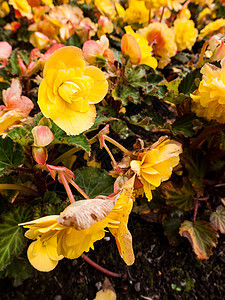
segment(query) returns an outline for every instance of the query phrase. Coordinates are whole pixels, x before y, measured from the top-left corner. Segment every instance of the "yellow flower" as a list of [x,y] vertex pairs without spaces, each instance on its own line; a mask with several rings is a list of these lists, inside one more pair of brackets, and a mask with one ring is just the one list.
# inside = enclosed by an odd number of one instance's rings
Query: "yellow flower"
[[30,19],[32,18],[31,7],[28,3],[27,0],[10,0],[9,3],[11,5],[15,8],[14,9],[18,10],[23,17],[28,17],[26,18]]
[[34,267],[40,271],[49,271],[55,268],[59,260],[65,257],[72,259],[79,257],[84,252],[88,252],[90,248],[94,249],[94,242],[101,239],[105,236],[105,229],[107,226],[115,237],[120,255],[129,266],[134,262],[134,256],[132,246],[132,237],[127,227],[128,218],[133,204],[133,197],[132,199],[134,177],[131,180],[127,181],[118,195],[113,198],[97,199],[84,200],[78,201],[70,205],[59,215],[54,215],[45,217],[25,223],[18,224],[30,229],[24,234],[27,238],[35,240],[29,247],[27,252],[29,261]]
[[182,147],[181,144],[175,141],[167,139],[165,140],[162,138],[148,149],[145,149],[148,151],[137,153],[137,160],[131,161],[131,168],[137,175],[143,185],[145,194],[149,201],[152,199],[152,190],[159,186],[161,182],[165,181],[169,179],[172,173],[173,168],[179,163],[179,155],[182,151]]
[[142,29],[141,29],[136,33],[138,33],[146,39],[151,46],[152,46],[154,55],[159,57],[160,58],[159,63],[159,68],[162,68],[166,66],[170,61],[170,57],[174,56],[176,54],[177,48],[175,41],[175,38],[173,30],[169,28],[166,24],[163,24],[159,22],[155,22],[150,24],[146,27]]
[[[124,38],[122,38],[121,45],[121,47],[123,54],[128,55],[130,58],[130,62],[135,65],[136,64],[145,64],[153,68],[154,70],[157,66],[157,61],[153,56],[152,58],[151,50],[152,52],[152,47],[148,45],[148,41],[145,39],[140,35],[136,33],[132,30],[131,26],[126,26],[125,28],[127,35],[125,34]],[[128,37],[130,36],[134,37],[132,38]]]
[[129,7],[127,8],[125,12],[124,21],[128,23],[129,24],[137,23],[142,24],[148,24],[149,16],[149,12],[144,3],[145,2],[143,2],[136,0],[131,0],[129,3]]
[[116,1],[104,0],[95,0],[94,2],[96,7],[97,7],[103,16],[105,14],[110,17],[114,17],[115,13],[115,7],[114,2]]
[[225,123],[225,63],[224,58],[221,62],[222,68],[218,68],[215,66],[207,63],[202,67],[201,72],[203,75],[203,77],[198,88],[191,96],[192,100],[194,101],[192,109],[197,115],[197,116],[206,118],[208,120],[215,120],[219,123]]
[[185,18],[180,18],[182,19],[178,19],[174,22],[175,42],[176,42],[178,51],[181,51],[185,49],[191,50],[193,45],[194,45],[198,34],[198,32],[193,21],[192,20],[188,20]]
[[85,67],[82,51],[78,47],[68,46],[56,50],[48,59],[45,64],[43,75],[44,77],[39,88],[38,101],[40,108],[45,117],[50,118],[62,129],[68,134],[77,135],[90,128],[93,124],[95,120],[96,112],[94,104],[100,102],[106,94],[108,89],[108,84],[104,74],[101,70],[93,66]]
[[6,1],[2,1],[2,0],[0,2],[0,18],[3,18],[10,13],[10,9],[8,3]]
[[225,21],[225,19],[218,19],[218,20],[211,22],[203,28],[200,32],[199,37],[198,35],[198,40],[200,41],[205,37],[209,37],[217,33],[224,33]]

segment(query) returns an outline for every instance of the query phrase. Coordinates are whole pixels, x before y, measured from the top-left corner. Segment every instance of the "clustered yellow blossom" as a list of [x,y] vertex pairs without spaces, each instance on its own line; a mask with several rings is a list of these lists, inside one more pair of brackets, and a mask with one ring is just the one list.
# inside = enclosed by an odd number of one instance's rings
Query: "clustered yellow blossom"
[[137,160],[131,160],[131,168],[137,175],[140,181],[142,182],[145,194],[149,201],[152,199],[152,191],[161,184],[161,182],[165,181],[169,179],[172,173],[173,168],[179,163],[179,155],[182,151],[182,147],[181,144],[175,141],[167,139],[161,139],[150,147],[142,151],[137,153]]
[[146,25],[147,23],[148,25],[149,16],[149,12],[144,3],[145,2],[134,0],[130,0],[129,3],[129,5],[125,12],[124,21],[128,23],[129,24],[137,23]]
[[178,18],[174,23],[175,42],[176,42],[178,51],[181,51],[185,49],[191,50],[196,41],[198,33],[198,31],[195,27],[195,25],[193,21],[185,18]]
[[191,96],[193,103],[192,109],[197,115],[197,116],[206,118],[208,120],[215,120],[219,123],[225,123],[225,63],[224,58],[221,62],[221,69],[215,66],[208,63],[203,66],[201,70],[203,77],[198,88]]
[[0,1],[0,18],[3,18],[10,13],[10,9],[8,4],[7,1],[1,0]]
[[134,256],[132,246],[132,237],[127,227],[128,220],[133,204],[133,200],[132,196],[133,190],[133,178],[125,184],[125,185],[120,193],[116,198],[98,199],[83,200],[75,202],[69,206],[59,215],[54,215],[41,218],[30,222],[18,224],[30,229],[24,234],[27,238],[36,240],[30,244],[27,253],[30,262],[37,270],[47,272],[53,270],[61,259],[65,257],[72,259],[79,257],[84,252],[88,252],[90,248],[94,248],[94,242],[101,239],[105,236],[105,228],[108,227],[111,232],[115,237],[120,255],[128,265],[134,264]]
[[77,135],[88,129],[94,124],[96,114],[95,105],[93,104],[99,103],[105,96],[108,90],[108,83],[103,72],[95,66],[87,66],[86,68],[81,49],[71,46],[70,46],[57,49],[47,60],[43,72],[43,76],[44,78],[40,84],[38,96],[38,103],[44,116],[51,119],[62,129],[68,134]]

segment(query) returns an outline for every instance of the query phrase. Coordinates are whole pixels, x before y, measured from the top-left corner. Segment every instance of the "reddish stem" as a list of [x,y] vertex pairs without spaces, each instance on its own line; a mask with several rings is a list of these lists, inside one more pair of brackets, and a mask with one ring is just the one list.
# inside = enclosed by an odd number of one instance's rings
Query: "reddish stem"
[[195,198],[195,204],[193,218],[193,222],[195,222],[198,210],[199,203],[197,198],[196,200]]
[[87,255],[83,254],[82,253],[82,257],[85,261],[98,270],[104,273],[109,276],[119,278],[123,277],[121,276],[123,275],[116,273],[112,272],[102,267],[89,258]]
[[70,188],[66,178],[63,172],[64,171],[58,171],[58,176],[59,174],[60,179],[64,186],[66,190],[68,196],[71,203],[74,203],[75,201],[74,197],[73,196],[72,192]]

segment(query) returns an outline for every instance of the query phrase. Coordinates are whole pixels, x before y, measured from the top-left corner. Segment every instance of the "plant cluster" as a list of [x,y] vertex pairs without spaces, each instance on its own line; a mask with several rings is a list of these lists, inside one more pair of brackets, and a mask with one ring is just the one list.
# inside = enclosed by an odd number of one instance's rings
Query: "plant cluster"
[[119,254],[127,265],[132,265],[135,260],[132,243],[132,233],[128,229],[129,214],[133,212],[160,222],[171,245],[176,245],[188,239],[198,259],[208,259],[217,243],[218,236],[225,233],[224,181],[225,161],[225,21],[224,1],[202,0],[128,0],[94,0],[73,1],[65,0],[12,0],[0,2],[0,101],[0,178],[1,212],[0,237],[0,275],[22,280],[29,277],[32,272],[30,264],[37,270],[47,272],[53,270],[61,259],[88,258],[84,253],[94,248],[94,243],[103,238],[107,229],[115,239]]

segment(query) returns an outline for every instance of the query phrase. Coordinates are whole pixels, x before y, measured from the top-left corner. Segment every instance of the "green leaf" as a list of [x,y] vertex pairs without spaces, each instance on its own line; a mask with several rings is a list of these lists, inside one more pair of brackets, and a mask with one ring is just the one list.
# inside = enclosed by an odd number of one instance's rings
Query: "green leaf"
[[111,122],[111,126],[110,126],[112,130],[113,130],[118,134],[121,139],[125,139],[129,137],[129,136],[133,136],[135,135],[128,127],[125,121],[120,120],[116,120]]
[[81,48],[82,45],[79,38],[77,34],[76,33],[74,34],[66,41],[65,45],[68,46],[75,46],[79,48]]
[[194,135],[195,132],[193,128],[194,126],[192,122],[194,121],[196,117],[195,114],[189,113],[191,114],[186,114],[179,118],[174,122],[173,122],[172,126],[172,130],[175,135],[178,134],[182,134],[186,137],[190,137]]
[[75,177],[75,181],[84,192],[91,198],[93,198],[99,195],[108,195],[112,193],[113,193],[114,187],[114,183],[115,179],[108,175],[108,174],[105,170],[91,167],[83,167],[85,168],[77,169],[74,173]]
[[31,217],[31,213],[25,206],[21,206],[16,208],[12,211],[5,212],[2,216],[0,227],[0,270],[3,270],[12,260],[14,256],[20,255],[23,249],[26,244],[26,239],[23,234],[23,230],[21,226],[20,228],[17,224],[28,221]]
[[147,77],[148,83],[151,84],[155,85],[156,84],[160,83],[164,78],[162,75],[156,74],[149,74]]
[[192,210],[194,207],[194,193],[193,189],[190,184],[186,183],[180,188],[176,186],[171,182],[167,182],[162,185],[162,189],[164,196],[166,199],[166,203],[171,206],[175,206],[181,210],[186,211]]
[[28,52],[24,50],[19,50],[18,53],[20,55],[22,59],[25,63],[27,66],[29,63],[29,56],[30,56]]
[[28,260],[29,259],[19,258],[14,258],[12,262],[7,268],[5,271],[5,272],[4,276],[9,277],[14,279],[13,284],[14,287],[16,287],[20,286],[23,282],[24,280],[28,279],[31,275],[33,271],[33,269],[31,265]]
[[212,225],[215,229],[220,230],[220,232],[224,234],[225,232],[225,207],[222,205],[221,205],[217,207],[216,211],[212,213],[210,217],[210,221]]
[[174,57],[175,59],[183,63],[183,64],[187,63],[190,59],[191,58],[188,58],[186,53],[178,52]]
[[197,78],[201,79],[201,76],[200,69],[195,69],[195,70],[187,74],[182,80],[178,88],[179,92],[185,94],[189,96],[193,91],[197,88],[195,84],[195,79]]
[[76,135],[77,136],[67,135],[65,131],[64,131],[60,128],[54,123],[52,121],[52,126],[51,130],[53,133],[55,138],[53,142],[54,143],[60,143],[67,144],[73,146],[80,147],[84,150],[89,154],[90,154],[90,145],[88,144],[88,140],[84,134]]
[[14,74],[19,74],[21,70],[20,69],[17,56],[17,50],[14,50],[11,55],[9,59],[10,60],[11,68],[11,73]]
[[186,170],[188,171],[188,177],[194,188],[201,195],[203,195],[203,189],[204,185],[203,184],[203,180],[209,167],[209,161],[200,150],[191,150],[185,149],[184,154],[183,152],[182,158],[184,161]]
[[31,130],[26,130],[26,127],[16,127],[11,130],[10,131],[7,135],[7,137],[8,137],[14,141],[16,143],[20,144],[22,146],[26,146],[28,144],[33,142],[33,136],[31,132]]
[[145,69],[138,66],[139,67],[127,68],[125,74],[130,85],[134,87],[145,87],[147,86],[147,82]]
[[212,247],[216,247],[217,241],[217,234],[215,230],[211,225],[211,224],[205,221],[197,221],[193,222],[185,220],[181,225],[179,232],[181,236],[185,237],[188,239],[192,246],[193,250],[197,256],[198,259],[208,259],[211,254],[211,251]]
[[135,88],[131,86],[126,86],[126,85],[121,87],[117,86],[116,87],[112,92],[112,97],[113,95],[114,100],[118,100],[122,102],[123,105],[127,105],[129,101],[133,102],[136,104],[141,102],[141,100],[138,89],[135,89]]
[[10,167],[14,167],[14,168],[22,164],[23,157],[22,150],[21,146],[17,144],[14,144],[12,140],[8,138],[2,139],[4,138],[0,138],[0,176],[4,174],[5,173],[10,173],[10,171],[6,168]]
[[179,230],[180,224],[181,222],[179,218],[176,218],[166,217],[163,221],[164,232],[168,239],[170,245],[175,246],[179,244]]

